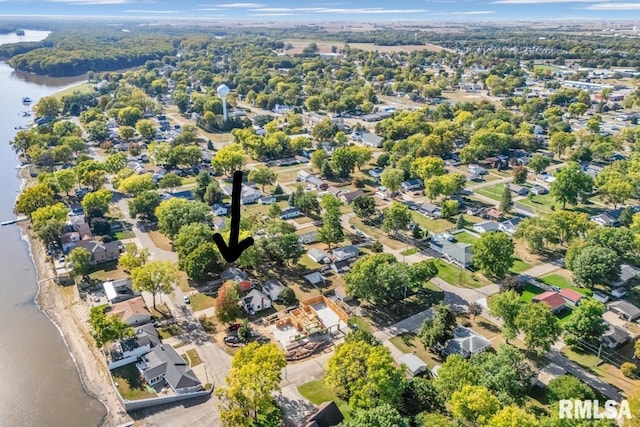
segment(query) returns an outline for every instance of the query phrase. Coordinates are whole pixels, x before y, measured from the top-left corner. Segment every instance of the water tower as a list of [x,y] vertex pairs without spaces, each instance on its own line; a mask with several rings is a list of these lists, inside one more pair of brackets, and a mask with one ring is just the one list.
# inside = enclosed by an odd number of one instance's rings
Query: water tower
[[221,97],[222,101],[223,109],[223,119],[226,123],[228,119],[227,108],[226,98],[230,90],[225,84],[221,84],[217,89],[217,94]]

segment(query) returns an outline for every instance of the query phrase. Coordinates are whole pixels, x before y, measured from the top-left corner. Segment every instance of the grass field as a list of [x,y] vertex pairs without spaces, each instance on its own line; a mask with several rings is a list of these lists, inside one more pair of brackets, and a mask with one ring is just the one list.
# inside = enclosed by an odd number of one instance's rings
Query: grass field
[[62,90],[53,94],[57,97],[62,98],[62,97],[74,94],[76,91],[82,94],[87,93],[93,93],[95,84],[94,83],[84,82],[85,83],[78,84]]
[[317,405],[329,401],[335,401],[346,420],[350,420],[351,409],[348,403],[338,398],[332,389],[326,386],[323,379],[316,380],[313,380],[299,386],[298,389],[301,395],[311,402]]
[[474,190],[474,192],[480,195],[499,201],[502,199],[504,188],[504,183],[500,183],[495,185]]
[[458,242],[472,244],[476,241],[478,240],[478,238],[469,233],[465,232],[461,232],[454,235],[454,237]]
[[151,390],[146,384],[135,365],[132,363],[115,369],[111,373],[118,390],[123,399],[128,400],[137,400],[155,397],[156,393]]
[[488,285],[491,283],[479,273],[473,273],[468,270],[460,268],[442,260],[437,260],[436,264],[438,268],[438,277],[452,285],[470,288],[476,288]]
[[188,363],[190,367],[194,367],[202,363],[202,361],[199,355],[195,349],[191,349],[182,355],[183,359]]
[[523,292],[521,296],[521,300],[525,302],[531,302],[532,300],[535,296],[544,292],[542,289],[526,282],[523,286]]
[[191,305],[191,306],[194,311],[198,311],[213,307],[215,300],[214,298],[201,293],[196,293],[188,297]]
[[516,274],[521,273],[527,270],[532,266],[521,259],[517,257],[514,258],[514,263],[510,270],[512,272]]
[[592,292],[590,289],[579,287],[572,286],[570,281],[566,278],[560,275],[556,274],[550,274],[542,277],[541,279],[544,283],[550,286],[556,286],[562,289],[569,288],[586,296],[591,296]]

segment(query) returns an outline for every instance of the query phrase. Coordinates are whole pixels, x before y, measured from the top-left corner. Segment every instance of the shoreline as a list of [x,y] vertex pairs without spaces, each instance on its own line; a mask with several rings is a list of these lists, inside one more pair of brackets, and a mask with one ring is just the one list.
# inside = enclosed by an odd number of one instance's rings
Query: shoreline
[[[115,426],[132,421],[131,417],[127,414],[109,380],[108,369],[103,357],[88,333],[86,326],[88,318],[87,311],[77,291],[77,287],[73,285],[74,292],[71,300],[61,293],[59,285],[55,281],[55,272],[48,260],[43,244],[33,236],[29,222],[21,222],[19,226],[22,240],[26,243],[36,274],[37,290],[34,301],[38,310],[55,326],[65,345],[74,365],[84,392],[90,397],[98,401],[105,408],[106,413],[100,421],[99,426]],[[21,192],[29,182],[29,176],[25,176],[26,168],[18,172],[21,179]]]

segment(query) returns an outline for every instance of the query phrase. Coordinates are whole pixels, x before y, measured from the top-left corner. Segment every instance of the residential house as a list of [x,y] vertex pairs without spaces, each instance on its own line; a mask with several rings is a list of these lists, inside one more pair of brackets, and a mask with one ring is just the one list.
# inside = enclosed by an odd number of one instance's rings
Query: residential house
[[545,171],[544,171],[539,174],[537,174],[535,178],[539,181],[543,183],[549,184],[554,181],[555,181],[556,178],[552,175]]
[[108,368],[111,370],[137,361],[144,355],[151,351],[151,349],[162,344],[157,331],[151,324],[145,324],[136,328],[134,337],[115,342],[107,350],[107,358]]
[[338,426],[344,419],[344,417],[336,403],[332,401],[321,403],[316,412],[312,413],[300,427],[329,427]]
[[468,328],[459,326],[454,327],[454,337],[445,343],[445,346],[440,349],[445,355],[457,354],[465,358],[481,352],[491,346],[491,342],[483,336]]
[[616,288],[611,291],[611,296],[614,298],[619,299],[624,298],[627,294],[628,293],[627,289],[623,287],[618,287],[620,288]]
[[624,329],[620,327],[613,325],[609,324],[609,328],[607,332],[602,336],[602,344],[611,349],[614,349],[619,347],[626,343],[630,338],[629,333]]
[[565,308],[565,299],[558,292],[548,291],[533,297],[532,302],[535,303],[539,303],[543,302],[547,304],[550,308],[553,313],[557,313],[561,311]]
[[138,296],[133,298],[113,304],[112,305],[110,314],[117,316],[125,323],[129,326],[141,325],[150,322],[152,317],[151,313],[148,309],[142,296]]
[[549,193],[549,189],[541,185],[534,185],[530,190],[531,194],[537,196],[541,195],[545,195]]
[[347,293],[345,286],[342,285],[337,287],[334,291],[335,297],[339,300],[345,302],[347,302],[353,299],[352,296]]
[[327,188],[327,192],[332,195],[336,197],[339,197],[343,192],[344,191],[340,188],[334,187],[335,186],[330,186]]
[[263,205],[270,205],[276,202],[277,200],[275,196],[263,196],[259,199],[259,203]]
[[430,203],[426,202],[424,203],[418,207],[418,211],[426,216],[431,218],[433,219],[437,219],[441,217],[442,213],[440,207]]
[[623,210],[622,208],[616,208],[618,209],[608,210],[600,214],[596,215],[590,217],[590,220],[602,226],[613,226],[611,227],[619,226],[619,219],[621,214]]
[[519,217],[515,217],[511,219],[500,223],[499,224],[499,230],[512,235],[516,232],[520,222],[523,220]]
[[589,164],[588,164],[584,170],[590,176],[595,179],[598,175],[604,168],[604,167],[605,166],[591,163]]
[[368,171],[368,174],[375,179],[380,179],[384,169],[380,168],[376,168]]
[[503,213],[499,210],[495,208],[492,207],[484,210],[480,212],[480,214],[481,218],[494,221],[499,221],[503,219]]
[[478,223],[473,225],[472,227],[473,231],[474,231],[481,234],[488,232],[495,231],[499,231],[499,223],[498,223],[494,221],[486,221],[484,222]]
[[354,245],[347,245],[349,246],[340,247],[333,250],[332,253],[334,260],[339,261],[348,260],[359,256],[359,248]]
[[233,281],[239,286],[242,291],[248,291],[252,289],[253,285],[247,274],[239,268],[232,267],[225,270],[220,273],[221,280],[224,282],[229,281]]
[[640,309],[634,305],[626,301],[620,300],[609,304],[608,309],[615,313],[622,319],[627,321],[632,322],[639,318],[640,318]]
[[404,365],[409,373],[413,376],[426,372],[428,368],[425,362],[413,353],[407,353],[400,357],[398,361],[400,365]]
[[228,211],[228,210],[227,206],[217,203],[211,206],[212,211],[215,216],[222,216],[227,215]]
[[273,279],[267,281],[263,283],[262,287],[262,291],[273,301],[279,300],[281,294],[286,287],[278,280]]
[[303,276],[305,280],[307,280],[310,284],[314,286],[325,282],[325,277],[319,272],[314,272]]
[[457,265],[463,268],[468,268],[472,263],[472,245],[460,242],[452,242],[445,238],[443,238],[438,235],[433,235],[430,241],[430,248],[443,255],[444,258]]
[[637,281],[640,274],[640,269],[636,267],[630,265],[626,263],[622,263],[620,267],[620,276],[616,279],[608,278],[603,280],[608,284],[614,287],[618,287],[631,285]]
[[186,361],[177,353],[173,347],[167,344],[161,344],[142,357],[141,361],[135,364],[149,385],[154,386],[166,382],[176,394],[184,394],[202,390],[202,385],[200,381],[188,366]]
[[[240,197],[242,205],[252,204],[257,202],[263,195],[256,189],[245,184],[242,184],[241,191],[241,195]],[[223,191],[226,195],[231,196],[233,191],[232,186],[228,185],[223,185],[222,188]]]
[[365,193],[361,190],[354,190],[356,191],[344,192],[346,193],[341,193],[339,197],[343,202],[347,204],[351,204],[355,198],[365,195],[363,194]]
[[252,289],[247,295],[242,298],[242,303],[245,311],[251,315],[263,310],[271,307],[272,305],[271,301],[267,295],[261,291],[257,289]]
[[380,148],[382,145],[383,141],[383,137],[370,133],[366,132],[361,135],[361,142],[366,145],[376,148]]
[[488,170],[483,167],[477,164],[472,164],[468,165],[468,170],[470,174],[475,175],[484,175],[488,174]]
[[350,271],[350,267],[352,263],[355,259],[347,259],[345,260],[335,261],[332,263],[330,265],[331,270],[335,272],[337,274],[344,274]]
[[328,254],[323,250],[319,248],[313,248],[308,251],[308,256],[315,262],[321,264],[325,264],[330,262],[330,259]]
[[279,114],[285,114],[293,109],[292,108],[291,106],[285,105],[276,104],[272,110],[274,113]]
[[302,215],[300,210],[296,207],[286,207],[280,214],[280,219],[285,220],[299,217]]
[[60,238],[61,243],[63,252],[66,253],[75,248],[77,244],[81,239],[79,233],[75,231],[71,232],[67,232],[62,234]]
[[585,296],[571,289],[567,288],[562,288],[559,293],[564,300],[566,305],[572,306],[574,307],[578,305],[582,300],[586,298]]
[[131,279],[127,278],[127,279],[114,280],[110,280],[103,283],[103,288],[107,299],[110,305],[127,300],[139,295],[140,294],[134,291]]
[[77,242],[77,247],[82,247],[91,253],[91,261],[94,265],[119,259],[121,243],[118,241],[105,242],[92,240],[90,241],[81,241]]
[[[84,211],[82,205],[78,203],[75,203],[70,205],[70,215],[74,216],[77,215],[82,215]],[[82,189],[77,191],[76,192],[76,196],[80,198],[81,198],[88,193],[88,189]],[[81,190],[86,190],[86,193],[85,191]]]
[[529,188],[527,187],[515,184],[507,184],[508,187],[511,192],[519,196],[525,196],[529,193]]
[[419,179],[412,179],[410,180],[401,182],[401,186],[403,191],[412,191],[421,190],[423,187],[423,181]]
[[304,233],[303,233],[299,235],[298,241],[303,244],[312,244],[318,241],[318,232],[319,231],[316,230]]

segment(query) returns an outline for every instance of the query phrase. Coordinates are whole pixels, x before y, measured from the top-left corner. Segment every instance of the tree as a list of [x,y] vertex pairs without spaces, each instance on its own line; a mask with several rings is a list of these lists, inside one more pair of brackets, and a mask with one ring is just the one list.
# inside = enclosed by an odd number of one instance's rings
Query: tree
[[454,417],[472,425],[485,425],[498,411],[500,407],[498,399],[493,395],[485,387],[481,386],[465,385],[461,390],[454,393],[451,398],[451,412]]
[[625,377],[632,378],[636,378],[638,374],[638,368],[636,364],[632,362],[623,362],[620,368],[621,372]]
[[434,157],[428,156],[417,158],[411,165],[411,173],[415,176],[420,178],[425,182],[432,177],[444,175],[446,173],[445,164],[443,160],[438,157]]
[[135,198],[128,202],[129,212],[130,217],[135,219],[139,215],[145,220],[154,222],[156,220],[155,211],[161,202],[161,197],[158,193],[151,191],[147,191],[140,194]]
[[124,179],[119,183],[118,190],[119,191],[126,194],[136,195],[146,191],[152,190],[156,187],[151,174],[134,174]]
[[581,249],[573,260],[571,267],[575,281],[586,286],[591,287],[605,279],[614,280],[620,275],[620,260],[617,254],[614,250],[608,248],[597,246],[587,246]]
[[156,125],[154,121],[149,119],[140,119],[136,125],[136,129],[142,138],[150,139],[154,137],[156,133],[157,129]]
[[241,310],[239,305],[240,301],[240,291],[238,285],[233,281],[226,281],[219,290],[214,305],[216,318],[221,322],[231,324],[241,315]]
[[535,304],[529,303],[522,305],[515,322],[518,328],[525,336],[524,342],[529,351],[535,351],[539,356],[550,350],[551,346],[554,344],[561,333],[561,329],[555,316],[551,311],[547,304]]
[[241,145],[236,143],[232,143],[225,146],[218,151],[212,161],[212,166],[215,170],[225,174],[231,174],[235,171],[240,169],[246,164],[246,154]]
[[358,153],[351,147],[340,147],[334,150],[330,161],[332,169],[339,178],[347,178],[355,168],[358,158]]
[[170,261],[159,261],[150,262],[141,267],[131,270],[131,276],[134,289],[140,291],[145,291],[152,294],[153,304],[153,308],[156,309],[156,295],[159,293],[170,293],[172,289],[172,285],[177,281],[177,272],[176,268]]
[[125,252],[119,257],[118,261],[118,265],[122,266],[127,271],[132,271],[133,269],[141,267],[145,265],[149,259],[150,253],[148,248],[143,248],[139,250],[135,244],[128,244],[125,248]]
[[122,139],[127,140],[132,139],[135,135],[135,128],[131,126],[120,126],[118,129],[119,134]]
[[598,246],[615,251],[619,258],[632,260],[638,252],[638,242],[636,239],[636,234],[630,230],[625,228],[607,227],[598,227],[590,230],[586,237],[585,242],[587,246]]
[[433,307],[433,317],[425,319],[418,334],[425,348],[434,349],[439,345],[442,346],[447,341],[453,337],[453,331],[456,325],[455,315],[451,311],[450,306],[439,303]]
[[408,207],[402,203],[394,202],[390,207],[384,209],[383,230],[388,233],[393,232],[393,234],[397,234],[398,230],[407,228],[412,218],[412,214]]
[[303,214],[308,215],[312,212],[320,213],[320,204],[315,193],[308,192],[310,193],[303,193],[299,195],[298,194],[290,196],[289,203],[293,197],[294,200],[294,204]]
[[506,214],[510,213],[512,206],[513,202],[512,201],[512,194],[509,185],[505,185],[503,189],[503,192],[499,208],[502,212]]
[[171,239],[175,236],[183,225],[197,222],[205,223],[211,215],[210,207],[204,203],[177,198],[173,198],[162,202],[156,209],[155,214],[158,219],[159,230]]
[[556,179],[550,184],[550,193],[557,201],[562,203],[563,210],[566,208],[566,204],[577,205],[579,200],[590,193],[592,191],[593,181],[589,175],[581,171],[580,166],[575,162],[569,162],[567,165],[559,169],[554,175]]
[[127,166],[127,155],[121,152],[117,152],[119,153],[111,154],[104,160],[104,168],[107,173],[112,174],[116,174]]
[[477,385],[481,374],[478,367],[467,360],[456,354],[448,357],[441,367],[436,378],[433,379],[434,385],[445,401],[449,401],[454,393],[460,390],[467,385]]
[[168,187],[173,194],[175,188],[180,187],[183,181],[181,177],[174,173],[168,173],[158,181],[158,186],[163,189]]
[[348,400],[352,408],[369,408],[384,404],[397,405],[400,401],[406,382],[403,370],[396,365],[387,348],[380,345],[371,345],[361,341],[340,343],[328,362],[324,379],[326,384],[335,388],[339,396]]
[[326,150],[322,149],[317,149],[319,150],[314,151],[312,155],[311,154],[310,162],[313,167],[317,170],[321,170],[324,163],[329,160],[329,156]]
[[571,103],[568,107],[568,112],[573,116],[581,116],[585,114],[589,107],[588,105],[581,102],[573,102],[575,103]]
[[206,171],[201,171],[196,178],[196,189],[194,193],[196,200],[203,202],[205,195],[207,187],[211,184],[212,181],[210,176]]
[[192,281],[202,283],[212,275],[210,274],[217,272],[220,266],[217,246],[212,242],[207,242],[199,245],[192,251],[186,255],[183,259],[179,261],[179,266],[187,275]]
[[513,169],[513,182],[516,184],[521,185],[525,184],[527,179],[528,173],[528,169],[525,167],[521,165],[518,166]]
[[457,426],[444,415],[436,413],[431,413],[423,412],[425,413],[418,414],[415,419],[416,425],[420,427],[452,427]]
[[139,120],[143,118],[143,111],[139,108],[135,106],[128,106],[123,108],[118,111],[116,119],[119,125],[124,126],[135,126]]
[[608,327],[602,316],[606,310],[605,306],[596,300],[588,299],[582,301],[574,310],[573,314],[564,325],[562,335],[566,344],[573,347],[579,347],[584,343],[589,343],[594,344],[598,343],[602,335],[607,331]]
[[509,345],[503,344],[498,349],[497,353],[489,352],[485,352],[474,355],[471,359],[471,363],[477,366],[481,375],[479,379],[480,385],[484,386],[493,394],[497,397],[501,404],[522,403],[526,396],[528,391],[531,386],[531,380],[535,375],[529,362],[519,349]]
[[546,393],[550,403],[554,403],[563,400],[591,400],[596,398],[595,394],[592,388],[573,375],[565,374],[551,380],[547,386]]
[[249,181],[253,182],[261,187],[262,192],[264,192],[264,185],[272,185],[275,183],[277,176],[275,172],[267,168],[259,168],[250,171],[248,177]]
[[467,310],[468,312],[472,317],[475,322],[475,320],[476,316],[482,314],[483,310],[483,306],[476,302],[472,302],[474,303],[470,303]]
[[305,102],[305,107],[308,111],[312,111],[315,112],[319,111],[322,106],[322,102],[320,97],[318,96],[312,95],[307,98]]
[[282,416],[273,395],[280,387],[282,369],[286,366],[286,361],[281,351],[273,344],[260,345],[256,343],[251,343],[239,350],[234,356],[231,363],[231,368],[226,377],[224,386],[216,389],[216,394],[221,401],[220,408],[220,416],[223,426],[230,427],[247,427],[259,424],[259,420],[266,425],[280,425]]
[[565,153],[567,149],[573,146],[576,142],[576,138],[573,134],[565,132],[555,132],[551,137],[549,143],[549,148],[552,152],[561,157]]
[[388,404],[383,404],[367,409],[360,409],[354,412],[350,421],[345,421],[340,424],[341,427],[410,427],[410,423],[394,407]]
[[578,212],[556,211],[549,214],[545,218],[549,228],[556,237],[553,240],[565,245],[572,242],[579,237],[584,237],[594,226],[594,224],[586,213]]
[[84,278],[89,272],[91,267],[91,253],[83,247],[76,247],[71,251],[67,257],[67,263],[71,266],[71,270],[74,277],[80,277]]
[[327,244],[330,248],[332,243],[339,243],[344,240],[344,235],[340,219],[341,213],[340,211],[341,201],[331,194],[323,196],[321,205],[324,211],[323,224],[318,230],[318,240]]
[[54,193],[48,184],[37,184],[36,185],[25,189],[20,193],[15,206],[15,212],[31,216],[37,209],[54,204]]
[[269,218],[274,219],[278,218],[280,215],[282,211],[282,209],[279,204],[275,203],[274,203],[269,206],[268,214]]
[[445,403],[430,379],[419,377],[413,377],[408,383],[404,391],[402,398],[402,402],[398,409],[401,414],[405,416],[413,417],[422,412],[443,412]]
[[520,312],[522,305],[520,297],[516,292],[511,290],[511,291],[502,292],[495,295],[488,299],[489,310],[491,315],[501,318],[504,322],[503,333],[507,341],[515,337],[518,331],[516,320]]
[[63,106],[61,101],[58,97],[54,96],[46,96],[41,98],[35,106],[34,109],[38,117],[46,117],[55,118],[59,115],[61,111]]
[[473,261],[474,265],[490,277],[498,279],[503,279],[513,265],[514,259],[513,255],[515,246],[512,240],[507,234],[500,232],[489,232],[481,235],[480,239],[474,243],[473,252]]
[[275,221],[267,227],[265,237],[258,242],[261,257],[266,257],[268,262],[275,262],[282,267],[287,262],[296,264],[305,252],[304,248],[300,242],[294,226],[282,221]]
[[61,191],[65,191],[68,198],[69,192],[74,188],[77,182],[77,178],[74,169],[62,169],[54,172],[55,181],[58,187]]
[[547,156],[539,154],[534,154],[528,162],[528,166],[537,174],[541,173],[543,171],[548,167],[549,167],[551,163],[551,159]]
[[133,337],[134,333],[133,329],[125,323],[117,316],[107,316],[104,311],[104,308],[100,306],[95,306],[90,310],[89,323],[91,330],[91,334],[95,341],[98,348],[102,348],[105,343],[112,341],[119,341],[123,339]]
[[63,232],[65,227],[65,221],[53,218],[41,221],[37,223],[33,223],[33,229],[37,237],[47,246],[52,245],[59,243],[59,239]]
[[405,173],[404,170],[396,168],[385,168],[381,175],[381,181],[382,185],[392,192],[396,192],[401,188],[401,184],[404,180]]
[[450,219],[451,218],[458,212],[459,206],[459,202],[456,200],[446,200],[441,203],[441,214],[442,218],[446,219]]
[[358,197],[353,200],[352,205],[354,213],[361,219],[365,222],[375,214],[376,207],[375,200],[372,196],[368,196],[364,195]]
[[97,191],[86,194],[82,200],[81,204],[85,212],[89,216],[102,216],[107,212],[109,208],[109,204],[112,198],[112,192],[106,189],[102,189]]
[[494,415],[487,424],[493,427],[539,427],[540,424],[534,415],[526,412],[526,411],[514,405],[510,405],[503,408]]

